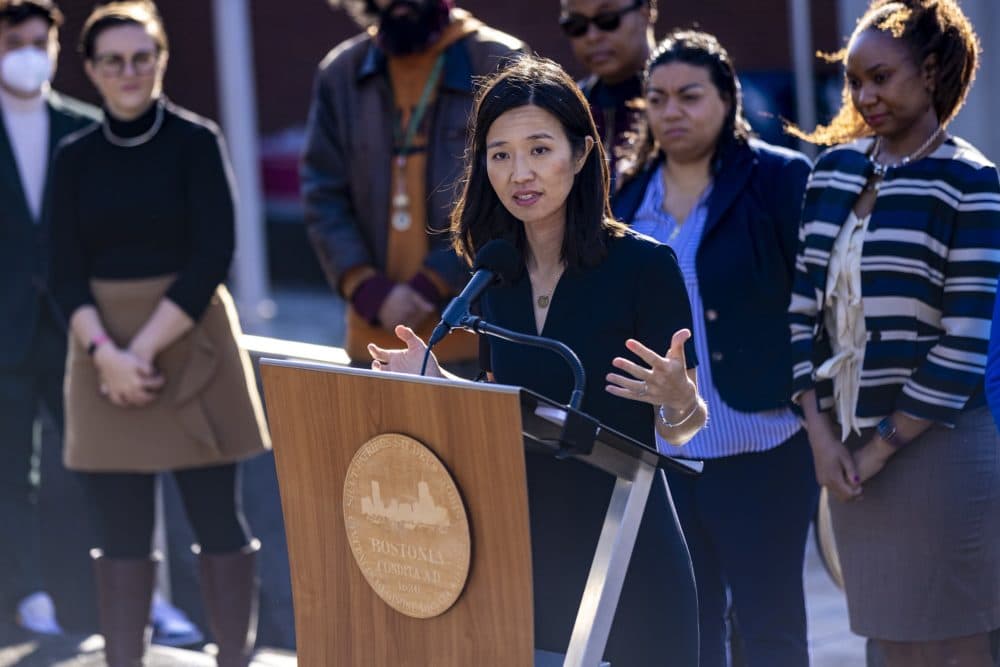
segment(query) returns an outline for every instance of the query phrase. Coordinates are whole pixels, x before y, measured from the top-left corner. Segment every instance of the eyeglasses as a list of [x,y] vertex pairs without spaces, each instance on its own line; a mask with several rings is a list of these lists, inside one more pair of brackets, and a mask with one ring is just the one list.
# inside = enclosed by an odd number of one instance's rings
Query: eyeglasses
[[600,30],[604,32],[613,32],[619,28],[623,16],[628,13],[644,6],[648,0],[635,0],[632,5],[616,10],[602,12],[590,17],[577,13],[568,14],[561,17],[558,23],[568,37],[575,38],[583,36],[588,30],[591,22]]
[[123,55],[115,53],[101,54],[94,57],[95,66],[98,72],[104,76],[119,77],[125,72],[126,62],[131,63],[132,71],[139,76],[149,75],[154,71],[158,63],[159,51],[140,51],[135,53],[128,59]]

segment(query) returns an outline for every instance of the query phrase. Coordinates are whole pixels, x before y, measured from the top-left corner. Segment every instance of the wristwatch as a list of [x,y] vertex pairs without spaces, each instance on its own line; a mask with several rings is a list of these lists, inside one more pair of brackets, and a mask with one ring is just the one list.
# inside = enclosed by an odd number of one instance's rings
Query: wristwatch
[[880,438],[896,450],[908,443],[899,435],[897,426],[891,416],[887,416],[880,421],[877,426],[877,433]]

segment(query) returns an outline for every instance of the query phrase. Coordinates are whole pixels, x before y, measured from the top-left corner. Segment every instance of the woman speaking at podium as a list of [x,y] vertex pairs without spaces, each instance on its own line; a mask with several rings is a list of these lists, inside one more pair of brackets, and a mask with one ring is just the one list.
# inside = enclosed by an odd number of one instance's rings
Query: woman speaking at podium
[[[521,253],[524,269],[514,282],[486,291],[481,302],[483,319],[515,331],[557,339],[576,351],[588,375],[582,411],[635,439],[654,447],[654,429],[670,444],[683,444],[703,426],[708,414],[695,386],[695,355],[689,343],[692,318],[683,280],[671,249],[634,234],[610,216],[606,160],[587,103],[572,80],[555,62],[526,56],[484,84],[477,97],[464,190],[451,219],[455,248],[469,260],[487,241],[508,239]],[[558,460],[549,454],[526,453],[532,544],[536,648],[565,653],[615,480],[611,475],[572,460]],[[692,566],[661,472],[653,485],[604,655],[613,667],[689,666],[698,664],[697,606]],[[480,361],[490,380],[523,387],[559,401],[570,395],[573,377],[560,358],[550,352],[481,337]],[[375,369],[418,374],[426,346],[410,329],[400,326],[395,331],[407,348],[393,351],[369,345]],[[429,375],[445,375],[432,357],[428,365]]]

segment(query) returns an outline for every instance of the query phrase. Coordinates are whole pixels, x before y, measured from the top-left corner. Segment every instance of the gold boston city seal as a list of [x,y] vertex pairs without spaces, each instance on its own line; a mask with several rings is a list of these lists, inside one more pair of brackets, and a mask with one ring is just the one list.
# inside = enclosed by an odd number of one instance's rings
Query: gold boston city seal
[[471,542],[467,516],[458,488],[446,468],[433,452],[417,440],[401,434],[382,434],[368,441],[356,452],[348,468],[343,495],[345,528],[354,557],[368,583],[383,601],[401,613],[418,618],[429,618],[442,614],[457,601],[466,583],[470,564]]

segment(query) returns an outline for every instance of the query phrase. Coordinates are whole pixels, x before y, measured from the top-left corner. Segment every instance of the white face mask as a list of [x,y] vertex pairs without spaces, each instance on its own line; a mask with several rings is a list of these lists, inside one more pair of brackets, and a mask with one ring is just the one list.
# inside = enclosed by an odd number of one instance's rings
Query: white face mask
[[48,52],[31,46],[27,46],[7,53],[0,62],[0,77],[7,86],[25,94],[31,94],[40,92],[43,86],[51,78],[53,71],[53,62]]

